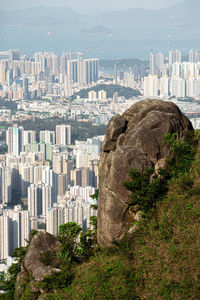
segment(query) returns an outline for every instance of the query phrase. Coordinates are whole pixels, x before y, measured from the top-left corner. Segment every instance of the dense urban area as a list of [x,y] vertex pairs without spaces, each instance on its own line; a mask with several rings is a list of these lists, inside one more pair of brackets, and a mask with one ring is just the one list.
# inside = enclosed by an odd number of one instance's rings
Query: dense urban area
[[179,107],[191,120],[194,128],[200,128],[200,52],[192,50],[183,58],[181,51],[173,50],[166,56],[161,53],[150,53],[150,62],[133,60],[133,65],[124,61],[101,62],[98,58],[85,59],[81,53],[64,53],[59,57],[56,53],[37,52],[32,56],[21,54],[19,50],[0,51],[0,202],[0,271],[6,270],[12,262],[11,254],[15,248],[26,245],[31,230],[38,230],[45,229],[50,233],[56,236],[60,225],[67,222],[73,221],[80,225],[85,231],[90,225],[90,217],[96,215],[96,211],[90,206],[96,202],[92,197],[98,187],[98,162],[106,128],[109,121],[116,113],[121,114],[133,104],[140,100],[150,98],[166,100],[176,103]]

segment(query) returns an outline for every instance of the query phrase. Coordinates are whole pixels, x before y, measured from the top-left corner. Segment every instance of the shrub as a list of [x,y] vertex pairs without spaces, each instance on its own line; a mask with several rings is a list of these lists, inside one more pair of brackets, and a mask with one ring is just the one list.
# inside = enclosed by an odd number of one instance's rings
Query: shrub
[[124,183],[124,185],[128,190],[132,191],[131,197],[132,199],[131,204],[134,205],[139,205],[141,210],[145,212],[146,212],[155,206],[156,202],[163,194],[166,190],[166,177],[157,177],[152,179],[152,177],[154,170],[153,168],[148,168],[142,173],[135,169],[131,170],[129,174],[131,178],[131,181],[127,182]]
[[48,292],[50,292],[56,289],[61,289],[65,288],[69,285],[70,285],[74,277],[74,274],[72,270],[71,271],[67,265],[66,267],[62,269],[62,272],[58,273],[54,273],[51,275],[45,276],[45,277],[40,284],[42,288]]
[[189,131],[186,135],[185,140],[177,140],[177,133],[169,134],[165,135],[163,142],[169,145],[172,153],[172,157],[168,158],[167,165],[165,169],[160,169],[158,176],[154,174],[154,168],[148,168],[141,173],[135,169],[131,170],[129,174],[132,180],[124,183],[125,187],[132,192],[131,195],[132,200],[131,205],[139,205],[141,210],[145,213],[156,206],[156,202],[161,199],[164,194],[166,193],[170,178],[179,178],[180,184],[180,188],[189,189],[193,185],[193,181],[191,177],[187,173],[191,167],[192,162],[194,159],[195,150],[195,146],[194,133]]
[[46,266],[51,266],[55,268],[59,267],[60,263],[58,256],[56,252],[47,250],[48,251],[43,252],[40,257],[40,261]]

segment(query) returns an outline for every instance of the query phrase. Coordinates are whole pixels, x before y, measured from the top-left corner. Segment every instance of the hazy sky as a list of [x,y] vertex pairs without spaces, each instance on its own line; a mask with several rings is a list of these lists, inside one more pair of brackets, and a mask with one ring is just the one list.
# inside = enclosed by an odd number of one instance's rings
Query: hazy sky
[[66,6],[71,7],[81,12],[86,12],[87,10],[92,11],[99,11],[114,10],[127,9],[137,7],[147,8],[158,9],[173,5],[187,0],[0,0],[0,10],[10,10],[22,8],[26,8],[32,6]]

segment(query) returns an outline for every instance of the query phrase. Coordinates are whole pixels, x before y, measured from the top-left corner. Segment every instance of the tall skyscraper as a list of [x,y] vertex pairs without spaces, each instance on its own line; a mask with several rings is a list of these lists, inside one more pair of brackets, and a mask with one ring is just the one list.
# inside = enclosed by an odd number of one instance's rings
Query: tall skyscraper
[[23,140],[24,136],[23,131],[24,131],[23,127],[17,127],[17,125],[12,126],[14,127],[9,127],[7,131],[6,132],[6,140],[8,147],[8,153],[11,153],[17,156],[19,156],[20,152],[24,151],[23,150],[23,146],[24,144]]
[[181,97],[185,97],[186,95],[186,80],[185,80],[181,78],[173,78],[171,79],[170,88],[170,92],[171,96]]
[[5,60],[1,60],[0,63],[0,84],[4,85],[6,82],[6,74],[8,62]]
[[69,125],[57,125],[56,128],[56,144],[59,145],[70,145],[71,143],[71,126]]
[[112,83],[117,84],[117,63],[115,63],[114,66],[114,82]]
[[0,260],[2,259],[6,259],[11,253],[11,238],[10,234],[11,228],[11,222],[8,216],[2,215],[0,215]]
[[182,59],[182,56],[181,51],[177,50],[173,50],[169,51],[169,65],[173,65],[172,64],[177,62],[180,63],[181,63]]
[[144,96],[147,97],[157,97],[158,95],[159,85],[159,81],[157,76],[153,76],[149,75],[149,76],[144,78]]
[[18,49],[10,49],[9,52],[9,61],[11,62],[15,61],[19,61],[20,59],[20,55],[21,57],[20,52],[20,50]]
[[162,70],[164,66],[164,55],[161,53],[156,54],[152,53],[150,55],[150,75],[151,75],[155,76],[154,75],[158,76],[158,78],[160,78],[162,74]]
[[98,81],[99,71],[99,59],[85,59],[84,61],[83,59],[84,69],[84,80],[85,84],[90,84],[88,83],[96,82]]
[[7,205],[11,204],[12,191],[11,180],[11,169],[8,167],[4,166],[0,166],[0,204]]
[[60,225],[64,223],[65,223],[65,210],[63,208],[59,208],[55,207],[50,210],[49,211],[47,215],[47,232],[48,232],[56,236],[58,235],[58,230]]
[[[28,79],[29,78],[25,77],[23,79],[23,85],[24,99],[28,99],[29,95],[29,84]],[[30,72],[31,74],[31,71]]]
[[12,223],[12,229],[13,233],[12,242],[12,250],[14,250],[16,248],[21,246],[24,247],[27,245],[27,241],[29,237],[30,231],[30,218],[29,213],[30,212],[21,210],[21,206],[19,205],[18,205],[14,207],[14,211],[13,209],[9,214],[10,219],[11,217]]
[[57,183],[58,189],[58,195],[64,195],[66,190],[66,174],[58,174],[57,178],[58,184]]
[[63,76],[64,75],[67,73],[67,57],[68,57],[67,53],[62,53],[60,60],[60,72]]
[[160,95],[163,97],[168,97],[169,95],[169,77],[165,76],[166,77],[161,77],[160,82]]
[[38,185],[32,184],[28,189],[28,211],[30,212],[30,216],[32,217],[36,217],[42,214],[42,191],[40,186]]
[[44,184],[41,186],[42,192],[42,215],[46,217],[48,213],[48,211],[52,208],[53,204],[53,190],[52,186],[49,186],[48,184]]
[[189,53],[189,62],[193,63],[197,63],[200,62],[200,51],[190,50]]

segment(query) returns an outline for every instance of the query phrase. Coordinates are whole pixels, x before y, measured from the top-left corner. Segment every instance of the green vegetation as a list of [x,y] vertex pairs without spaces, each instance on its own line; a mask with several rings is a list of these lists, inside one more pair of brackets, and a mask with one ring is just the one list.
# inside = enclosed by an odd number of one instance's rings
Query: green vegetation
[[156,175],[153,168],[148,168],[142,173],[135,169],[130,171],[131,181],[125,182],[124,185],[128,190],[132,191],[131,195],[132,201],[132,205],[139,205],[141,210],[146,213],[150,210],[155,207],[158,202],[164,195],[168,189],[168,187],[170,184],[170,180],[178,176],[182,178],[182,179],[186,177],[186,172],[188,172],[194,159],[195,149],[195,143],[194,136],[193,132],[189,132],[184,140],[177,139],[176,133],[170,134],[165,135],[163,142],[170,146],[172,156],[168,159],[167,164],[165,169],[160,169]]
[[81,90],[80,92],[74,94],[71,98],[72,99],[76,99],[78,95],[79,96],[82,98],[88,98],[88,92],[93,91],[97,92],[101,90],[103,90],[107,92],[107,98],[112,98],[115,92],[118,92],[118,96],[121,97],[123,96],[124,97],[127,99],[129,99],[133,97],[141,95],[139,91],[128,87],[124,87],[119,85],[115,85],[111,84],[111,85],[104,84],[100,84],[93,87],[86,89]]
[[159,176],[159,177],[152,178],[154,172],[154,168],[148,168],[142,173],[141,173],[137,170],[131,170],[130,172],[130,176],[132,180],[128,182],[125,182],[124,185],[128,190],[132,191],[131,196],[132,200],[131,204],[134,205],[139,205],[141,210],[145,213],[155,206],[159,199],[166,191],[166,177]]
[[[76,266],[85,261],[94,254],[93,253],[94,237],[96,233],[96,227],[87,230],[83,233],[81,227],[74,222],[69,222],[59,226],[59,230],[58,239],[61,244],[61,251],[57,253],[49,251],[44,252],[41,256],[41,262],[45,265],[50,265],[53,267],[61,269],[61,273],[54,273],[51,275],[45,277],[40,284],[40,288],[41,287],[47,292],[52,292],[59,289],[64,289],[71,284],[75,276],[74,269]],[[91,219],[91,225],[93,225],[93,219]],[[79,241],[77,240],[79,236]]]
[[8,151],[8,147],[9,146],[5,145],[1,148],[0,149],[0,154],[4,154]]
[[7,109],[13,111],[17,111],[17,103],[14,101],[5,100],[0,98],[0,109]]

